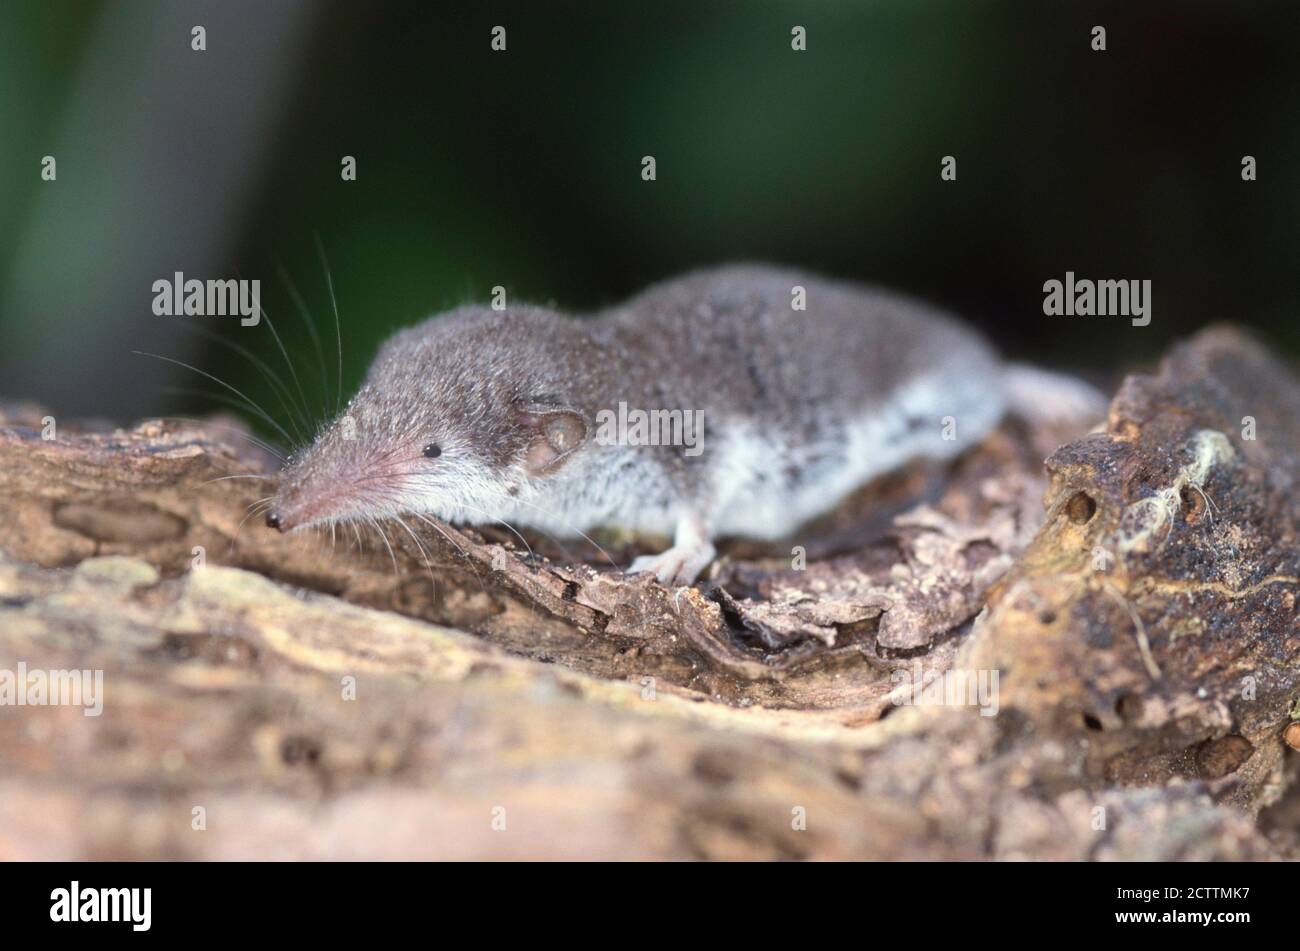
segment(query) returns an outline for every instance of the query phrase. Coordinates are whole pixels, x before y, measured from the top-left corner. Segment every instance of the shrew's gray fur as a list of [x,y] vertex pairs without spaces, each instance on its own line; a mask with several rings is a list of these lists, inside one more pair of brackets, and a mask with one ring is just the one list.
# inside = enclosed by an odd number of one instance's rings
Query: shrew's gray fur
[[[462,307],[399,333],[383,345],[358,393],[316,441],[287,465],[269,522],[284,530],[351,519],[429,515],[456,522],[507,522],[570,536],[604,524],[674,535],[674,545],[663,554],[635,561],[632,570],[652,570],[665,582],[690,583],[712,560],[717,535],[781,538],[862,483],[917,456],[950,457],[984,436],[1000,420],[1009,399],[1033,412],[1097,413],[1101,399],[1082,384],[1036,371],[1004,367],[983,338],[936,309],[900,295],[765,266],[739,265],[694,273],[652,286],[624,304],[582,319],[535,307]],[[610,419],[658,411],[660,418],[697,421],[696,439],[665,445],[649,431],[607,426]],[[796,288],[803,288],[806,309],[795,309]]]

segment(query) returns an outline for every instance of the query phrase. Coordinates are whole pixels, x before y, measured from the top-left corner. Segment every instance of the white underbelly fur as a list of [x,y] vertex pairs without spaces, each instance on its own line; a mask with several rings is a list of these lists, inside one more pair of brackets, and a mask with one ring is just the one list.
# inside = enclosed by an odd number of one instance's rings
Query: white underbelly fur
[[[828,461],[816,467],[807,465],[808,447],[794,447],[769,425],[741,417],[705,421],[706,453],[710,454],[711,506],[700,514],[710,523],[711,535],[772,539],[787,536],[803,523],[825,512],[862,484],[919,457],[950,458],[977,442],[1002,419],[1005,403],[1000,380],[986,371],[966,374],[949,372],[940,377],[919,379],[847,425],[825,449]],[[650,464],[614,471],[607,457],[592,456],[543,494],[513,500],[505,517],[514,523],[569,537],[602,526],[671,536],[678,519],[687,513],[686,506],[666,492],[663,472]],[[792,489],[781,474],[793,465],[801,474]]]
[[[999,422],[1005,408],[1000,386],[981,373],[963,380],[946,373],[942,380],[918,380],[897,394],[890,402],[850,422],[843,433],[842,447],[829,447],[837,459],[791,490],[782,480],[772,478],[771,471],[795,461],[804,450],[794,451],[775,434],[766,433],[747,420],[729,420],[717,462],[719,508],[713,533],[767,539],[785,537],[802,524],[823,513],[861,485],[918,457],[942,459],[954,456],[980,440]],[[919,421],[914,429],[907,427],[907,420]]]

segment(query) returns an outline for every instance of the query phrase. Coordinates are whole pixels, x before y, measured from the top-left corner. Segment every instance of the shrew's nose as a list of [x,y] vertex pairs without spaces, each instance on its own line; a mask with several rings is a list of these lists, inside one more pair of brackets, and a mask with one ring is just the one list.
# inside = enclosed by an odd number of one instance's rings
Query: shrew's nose
[[283,531],[281,515],[276,512],[271,512],[267,514],[265,521],[268,527],[274,528]]

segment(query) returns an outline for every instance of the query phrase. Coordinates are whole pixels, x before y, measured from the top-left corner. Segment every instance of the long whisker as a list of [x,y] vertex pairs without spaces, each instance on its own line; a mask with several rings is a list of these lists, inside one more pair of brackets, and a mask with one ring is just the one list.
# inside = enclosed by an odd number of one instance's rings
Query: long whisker
[[323,244],[318,232],[314,236],[321,262],[324,268],[335,322],[337,349],[338,356],[336,402],[336,413],[341,409],[342,373],[341,333],[337,302],[332,278]]
[[200,487],[217,482],[230,480],[251,479],[258,479],[266,481],[277,481],[275,476],[260,474],[240,474],[214,478],[200,483],[195,487]]
[[199,426],[216,428],[228,431],[245,439],[277,458],[283,463],[285,459],[279,448],[244,431],[238,427],[196,417],[182,416],[162,416],[157,418],[166,421],[175,421],[191,423]]
[[[569,529],[580,536],[597,549],[614,570],[618,571],[622,570],[605,550],[587,534],[575,528],[571,522],[566,519],[559,518]],[[550,518],[557,518],[555,514],[541,507],[522,498],[516,497],[513,501],[526,505],[540,512]]]
[[481,574],[478,570],[472,557],[448,534],[446,530],[435,522],[420,513],[411,513],[418,519],[433,528],[455,548],[465,560],[474,574],[482,592],[486,596],[486,589]]
[[246,404],[242,401],[224,393],[219,393],[208,390],[190,387],[182,387],[165,384],[158,384],[153,387],[162,392],[174,395],[191,396],[199,396],[211,401],[236,409],[241,412],[247,409]]
[[394,520],[403,528],[412,539],[420,553],[430,578],[431,583],[436,589],[436,580],[433,573],[430,556],[423,544],[406,523],[399,516],[393,516]]
[[276,429],[285,439],[288,443],[293,444],[294,440],[284,428],[278,423],[258,404],[242,392],[209,373],[182,361],[156,354],[140,351],[130,351],[134,354],[150,357],[188,369],[224,387],[242,399],[266,422]]
[[395,576],[400,577],[400,573],[398,567],[394,551],[385,533],[377,520],[373,517],[367,517],[366,522],[379,533],[390,556],[394,571]]
[[413,512],[412,514],[418,519],[424,522],[437,531],[465,558],[469,560],[468,552],[449,535],[444,528],[439,525],[422,514]]
[[327,395],[326,370],[323,346],[321,340],[306,304],[283,264],[277,261],[277,271],[306,326],[316,352],[322,386],[321,398],[322,416],[327,415]]
[[[394,476],[382,473],[378,473],[352,482],[351,487],[354,491],[364,488],[371,484],[380,484],[389,490],[416,481],[412,476]],[[486,589],[473,559],[463,546],[459,545],[442,527],[426,518],[422,514],[411,512],[414,516],[432,527],[441,534],[448,543],[454,547],[459,555],[465,560],[476,575],[481,589],[486,595]],[[397,518],[396,512],[386,512],[384,516]],[[374,524],[374,517],[364,517],[369,522]],[[348,519],[352,523],[355,532],[356,519]],[[527,541],[520,538],[527,547]],[[383,500],[391,502],[391,497]]]
[[[508,522],[501,518],[492,515],[487,511],[462,501],[459,505],[484,515],[503,526],[515,535],[524,546],[530,558],[536,557],[531,546],[524,536]],[[566,551],[566,556],[573,560],[571,555],[559,540],[549,533],[543,532],[554,541],[561,549]]]
[[[271,385],[272,390],[299,435],[299,441],[305,441],[299,422],[299,412],[303,413],[305,418],[309,415],[299,408],[293,397],[292,393],[270,366],[257,355],[245,347],[219,334],[200,326],[189,326],[189,331],[213,342],[247,359],[263,376]],[[267,322],[274,335],[274,328],[267,316]],[[261,313],[266,317],[264,309]]]
[[[354,487],[363,487],[376,483],[381,483],[388,487],[412,485],[419,485],[419,479],[413,476],[394,476],[388,473],[377,473],[352,482]],[[488,519],[504,527],[516,537],[527,552],[530,558],[535,558],[536,554],[528,540],[512,525],[507,521],[467,502],[461,501],[457,503],[472,511],[483,515]],[[558,545],[570,562],[580,562],[555,534],[538,529]]]
[[[372,484],[381,484],[389,488],[411,484],[418,484],[418,479],[410,476],[396,476],[386,473],[378,473],[353,482],[353,487],[366,487]],[[536,558],[536,553],[525,537],[509,522],[487,511],[462,500],[458,504],[485,517],[489,520],[503,526],[515,536],[524,547],[530,558]],[[555,543],[570,563],[579,563],[584,560],[579,558],[553,533],[538,529]],[[606,559],[615,570],[619,570],[617,565],[598,544],[587,536],[583,535]],[[461,553],[467,555],[464,551],[457,546]]]
[[312,430],[310,411],[307,406],[307,398],[298,375],[286,348],[268,313],[259,303],[259,308],[274,338],[285,361],[298,392],[301,402],[301,409],[308,431]]
[[228,553],[228,557],[233,556],[239,535],[245,523],[252,517],[262,511],[273,502],[273,497],[269,496],[249,504],[247,512],[237,527],[236,533],[232,537]]

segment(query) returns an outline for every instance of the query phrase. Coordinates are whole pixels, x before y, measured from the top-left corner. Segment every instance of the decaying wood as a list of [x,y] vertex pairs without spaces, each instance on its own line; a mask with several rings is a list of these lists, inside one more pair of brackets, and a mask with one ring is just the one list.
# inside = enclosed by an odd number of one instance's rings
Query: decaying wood
[[[868,487],[822,522],[779,546],[732,545],[707,582],[677,592],[618,570],[635,552],[631,540],[598,538],[603,547],[420,523],[283,536],[246,517],[248,503],[268,493],[274,467],[234,420],[143,423],[130,430],[82,428],[60,420],[51,440],[37,408],[6,407],[0,422],[0,668],[104,670],[105,706],[99,718],[72,707],[0,707],[0,857],[231,857],[1258,858],[1289,852],[1288,797],[1267,813],[1268,837],[1255,818],[1288,787],[1282,736],[1300,689],[1295,601],[1300,564],[1292,484],[1300,472],[1300,384],[1253,341],[1215,329],[1173,351],[1155,376],[1127,379],[1113,403],[1106,431],[1071,440],[1012,421],[948,470],[922,466]],[[901,704],[915,675],[997,670],[996,715],[970,706]]]
[[1015,665],[1002,697],[1047,733],[1089,740],[1060,768],[1063,782],[1080,771],[1093,782],[1162,783],[1174,777],[1199,778],[1215,795],[1254,810],[1279,793],[1284,733],[1298,696],[1296,595],[1300,581],[1299,502],[1294,491],[1300,470],[1300,388],[1288,371],[1260,347],[1229,331],[1213,330],[1172,351],[1156,376],[1134,376],[1125,382],[1111,406],[1107,431],[1062,446],[1046,463],[1054,479],[1045,499],[1048,517],[1036,540],[992,593],[990,621],[970,645],[972,665]]

